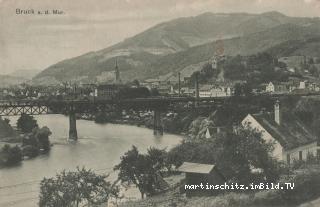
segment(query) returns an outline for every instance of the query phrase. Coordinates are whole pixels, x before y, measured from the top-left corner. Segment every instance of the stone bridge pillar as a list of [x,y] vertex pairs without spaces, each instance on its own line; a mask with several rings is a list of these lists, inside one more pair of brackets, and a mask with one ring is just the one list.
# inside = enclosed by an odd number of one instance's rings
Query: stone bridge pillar
[[76,123],[76,114],[74,108],[74,106],[70,106],[69,115],[69,140],[73,140],[76,141],[78,139]]
[[154,129],[154,135],[163,135],[163,126],[161,120],[161,112],[159,110],[155,110],[154,113],[154,127],[153,125]]

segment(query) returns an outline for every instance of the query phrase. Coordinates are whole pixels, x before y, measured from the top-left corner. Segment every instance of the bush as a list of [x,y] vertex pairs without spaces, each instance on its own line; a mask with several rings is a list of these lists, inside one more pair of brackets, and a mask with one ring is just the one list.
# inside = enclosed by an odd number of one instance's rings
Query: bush
[[40,145],[40,149],[42,149],[46,152],[48,152],[50,149],[50,143],[49,136],[52,134],[49,128],[45,126],[40,129],[39,128],[35,129],[33,133],[36,138],[38,139]]
[[77,168],[77,171],[64,171],[58,174],[52,178],[45,178],[41,181],[40,186],[40,198],[39,205],[40,207],[71,206],[97,206],[104,203],[107,203],[110,197],[118,194],[118,188],[114,186],[109,182],[106,181],[107,176],[102,175],[98,175],[91,170]]
[[297,174],[290,178],[280,183],[294,183],[294,189],[274,190],[270,190],[258,192],[255,195],[253,202],[254,204],[263,205],[273,205],[277,204],[296,205],[300,204],[304,202],[312,200],[320,196],[319,188],[320,188],[320,171],[314,171],[306,170],[304,173]]
[[32,130],[32,133],[26,134],[24,135],[22,143],[24,147],[29,145],[40,150],[40,149],[45,151],[43,152],[48,152],[50,149],[50,142],[49,137],[51,134],[51,132],[49,128],[45,126],[41,128],[39,128],[37,127]]
[[294,204],[299,203],[319,197],[320,195],[319,188],[320,190],[320,172],[316,171],[306,170],[306,171],[293,177],[293,178],[288,181],[288,183],[294,183],[294,189],[291,189],[283,191],[283,199],[289,203],[293,203]]
[[[219,135],[213,139],[203,140],[193,140],[190,142],[185,142],[171,149],[168,155],[168,163],[174,165],[177,167],[184,162],[193,162],[211,164],[216,164],[227,179],[243,184],[266,182],[273,182],[277,180],[282,170],[281,164],[270,155],[273,149],[273,143],[264,141],[261,136],[261,133],[255,130],[249,128],[239,127],[236,133],[231,131]],[[262,169],[261,173],[257,174],[252,172],[251,168]]]
[[37,127],[38,127],[37,121],[33,118],[35,117],[26,114],[22,114],[19,118],[17,122],[17,128],[21,130],[24,133],[28,133],[32,132],[33,129]]
[[17,146],[11,147],[10,145],[6,144],[2,149],[0,155],[0,157],[2,164],[7,165],[13,165],[18,163],[22,161],[22,153],[21,149]]
[[39,149],[37,147],[30,145],[26,145],[28,146],[24,146],[22,152],[24,157],[25,156],[26,156],[30,158],[36,157],[39,153]]

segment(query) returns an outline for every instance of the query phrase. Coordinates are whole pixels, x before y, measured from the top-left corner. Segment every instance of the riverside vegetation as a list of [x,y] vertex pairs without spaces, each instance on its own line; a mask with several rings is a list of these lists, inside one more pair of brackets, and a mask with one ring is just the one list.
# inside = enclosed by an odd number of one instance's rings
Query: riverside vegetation
[[15,142],[16,145],[7,143],[1,148],[0,153],[0,166],[6,166],[15,165],[22,161],[25,158],[31,158],[35,157],[41,153],[49,153],[51,145],[49,139],[51,132],[49,128],[45,126],[41,128],[39,128],[36,120],[30,115],[22,114],[19,118],[17,122],[17,127],[21,134],[21,135],[11,127],[8,119],[0,120],[0,122],[6,126],[6,130],[2,133],[9,136],[3,141],[9,142],[7,141]]

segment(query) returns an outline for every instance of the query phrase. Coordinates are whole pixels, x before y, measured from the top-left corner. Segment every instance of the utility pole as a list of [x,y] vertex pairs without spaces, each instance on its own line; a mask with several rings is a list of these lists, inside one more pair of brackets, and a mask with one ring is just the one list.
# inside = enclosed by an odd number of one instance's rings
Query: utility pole
[[67,88],[68,82],[63,82],[64,88],[64,92],[66,96],[67,94]]
[[76,100],[77,96],[77,85],[78,84],[74,83],[74,97]]

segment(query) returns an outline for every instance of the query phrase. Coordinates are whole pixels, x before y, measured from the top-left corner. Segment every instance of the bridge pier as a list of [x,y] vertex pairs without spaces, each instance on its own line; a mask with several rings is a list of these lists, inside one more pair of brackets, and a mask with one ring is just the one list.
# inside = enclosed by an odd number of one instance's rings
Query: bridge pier
[[76,114],[71,106],[71,110],[69,112],[69,140],[74,140],[75,142],[78,138],[76,124]]
[[161,120],[161,112],[157,110],[155,110],[154,113],[154,126],[153,124],[154,130],[154,135],[163,135],[163,126]]

